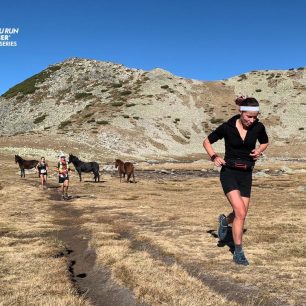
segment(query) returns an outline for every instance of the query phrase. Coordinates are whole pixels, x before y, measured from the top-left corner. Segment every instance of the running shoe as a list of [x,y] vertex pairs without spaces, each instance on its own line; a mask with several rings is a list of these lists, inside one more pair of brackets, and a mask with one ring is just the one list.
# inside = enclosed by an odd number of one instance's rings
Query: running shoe
[[227,217],[223,214],[221,214],[218,219],[219,223],[218,232],[218,237],[220,241],[222,241],[226,238],[228,230],[228,224],[226,218]]
[[245,256],[243,251],[239,252],[234,252],[233,259],[236,264],[242,265],[246,266],[250,264],[249,263]]

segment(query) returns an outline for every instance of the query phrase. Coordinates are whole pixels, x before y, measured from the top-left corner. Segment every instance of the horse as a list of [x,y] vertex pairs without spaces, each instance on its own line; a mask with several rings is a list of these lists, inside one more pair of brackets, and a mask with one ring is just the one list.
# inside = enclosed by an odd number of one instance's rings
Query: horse
[[21,177],[24,177],[25,179],[25,169],[31,169],[36,167],[39,162],[38,160],[25,160],[18,155],[15,155],[15,163],[18,163],[20,168],[21,173]]
[[130,181],[130,177],[133,176],[133,181],[135,184],[134,166],[131,162],[123,162],[122,160],[118,159],[116,159],[115,162],[115,168],[118,168],[118,172],[120,177],[120,181],[121,183],[122,176],[123,174],[123,178],[125,178],[125,174],[127,174],[127,178],[126,182],[128,182]]
[[71,154],[69,154],[68,164],[72,163],[74,166],[79,175],[80,181],[81,182],[82,181],[81,172],[86,172],[84,173],[93,172],[95,182],[100,182],[99,165],[97,162],[84,162],[80,160],[79,159],[78,157]]

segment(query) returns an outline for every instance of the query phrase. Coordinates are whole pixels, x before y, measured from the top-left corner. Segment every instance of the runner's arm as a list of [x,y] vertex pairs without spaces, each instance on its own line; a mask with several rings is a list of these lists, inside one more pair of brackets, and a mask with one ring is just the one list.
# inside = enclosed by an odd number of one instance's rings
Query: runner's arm
[[203,142],[203,146],[209,156],[216,166],[219,167],[225,164],[225,161],[220,157],[216,154],[208,138],[205,138]]
[[251,158],[252,156],[254,160],[257,160],[267,148],[269,144],[270,143],[266,143],[264,144],[260,144],[258,147],[258,148],[252,150],[252,152],[250,154]]

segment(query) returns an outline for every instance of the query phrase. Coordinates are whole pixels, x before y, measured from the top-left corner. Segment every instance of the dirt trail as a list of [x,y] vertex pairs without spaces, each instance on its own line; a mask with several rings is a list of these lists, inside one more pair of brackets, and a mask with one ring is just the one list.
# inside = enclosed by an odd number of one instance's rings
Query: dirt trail
[[[244,305],[246,301],[256,298],[264,302],[264,304],[273,306],[280,305],[287,306],[290,305],[276,298],[270,298],[262,295],[259,288],[255,286],[247,286],[233,282],[228,279],[218,277],[206,272],[201,269],[202,263],[200,262],[186,262],[178,260],[174,255],[166,254],[159,248],[147,241],[137,239],[137,233],[130,227],[126,227],[121,223],[120,227],[117,231],[121,238],[119,239],[128,239],[131,243],[131,248],[136,251],[145,251],[150,254],[151,257],[167,266],[175,264],[183,268],[190,276],[199,280],[205,285],[228,300],[236,303],[240,305]],[[221,243],[219,240],[218,246],[228,246],[230,251],[233,245],[231,230],[230,230],[225,241]],[[103,223],[106,223],[112,225],[116,228],[115,223],[123,218],[118,219],[109,217],[103,218],[98,219]],[[132,215],[128,215],[129,219],[134,221],[143,223],[146,220],[138,220]],[[213,231],[208,231],[207,234],[211,235],[218,240],[217,232]]]
[[128,289],[120,286],[111,279],[111,273],[107,269],[96,265],[96,254],[95,250],[89,247],[88,243],[91,237],[91,233],[82,229],[82,212],[71,205],[72,200],[62,202],[60,193],[56,190],[56,186],[51,186],[51,190],[48,198],[54,202],[51,212],[54,216],[55,224],[60,225],[63,229],[57,233],[57,239],[63,241],[66,247],[66,252],[55,255],[58,256],[67,256],[69,260],[69,265],[68,269],[71,274],[71,280],[75,285],[78,292],[88,298],[93,305],[106,306],[112,305],[129,306],[145,305],[136,301],[132,292]]

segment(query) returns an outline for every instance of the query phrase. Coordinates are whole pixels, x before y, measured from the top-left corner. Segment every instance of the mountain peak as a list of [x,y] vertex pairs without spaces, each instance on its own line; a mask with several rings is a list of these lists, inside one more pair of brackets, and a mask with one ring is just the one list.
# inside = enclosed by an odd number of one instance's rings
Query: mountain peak
[[[82,143],[97,149],[137,156],[184,156],[202,152],[201,140],[222,122],[237,113],[237,107],[233,101],[236,95],[243,94],[256,97],[261,103],[261,120],[266,124],[272,141],[278,145],[283,145],[290,141],[300,144],[305,142],[304,126],[306,114],[305,104],[306,92],[306,70],[301,68],[287,71],[254,71],[219,82],[203,82],[177,77],[165,70],[158,68],[148,71],[128,68],[120,64],[80,58],[69,58],[48,68],[18,84],[6,92],[0,100],[0,135],[7,135],[36,133],[49,138],[61,134],[78,143]],[[223,148],[220,143],[219,151]]]

